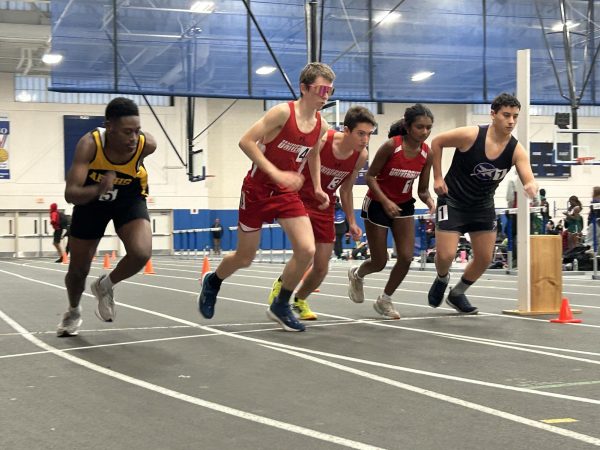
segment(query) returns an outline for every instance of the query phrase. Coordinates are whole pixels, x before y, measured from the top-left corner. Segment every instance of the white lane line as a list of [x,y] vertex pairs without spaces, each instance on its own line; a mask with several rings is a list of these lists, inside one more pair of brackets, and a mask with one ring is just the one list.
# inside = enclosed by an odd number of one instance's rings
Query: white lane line
[[[469,297],[473,298],[491,300],[515,303],[517,299],[511,298],[480,295],[470,293]],[[253,275],[245,275],[239,272],[243,271],[265,273],[261,271],[242,269],[235,274],[235,277],[258,279],[273,281],[273,276],[262,277]],[[64,273],[64,270],[42,267],[25,263],[21,264],[17,263],[6,262],[4,263],[45,270],[55,271]],[[150,277],[179,279],[191,281],[198,281],[198,278],[181,277],[179,276],[154,274]],[[598,293],[588,293],[564,291],[562,295],[566,296],[571,295],[590,296],[595,298],[600,296],[600,289]],[[395,292],[402,292],[424,294],[428,293],[426,291],[402,288],[402,284]],[[600,306],[570,303],[571,307],[594,309],[600,309]],[[326,281],[320,286],[342,286],[346,287],[348,283],[335,283]],[[236,285],[267,289],[271,290],[271,286],[262,286],[238,284]],[[490,289],[483,283],[474,285],[472,289]],[[365,285],[364,288],[380,291],[382,286]],[[500,290],[518,290],[515,288],[504,288],[494,285],[493,288]],[[421,282],[404,279],[403,284],[411,283],[422,284]],[[380,278],[368,277],[373,281],[387,281],[387,278]],[[322,295],[336,297],[343,297],[328,294],[320,293]],[[405,303],[403,304],[414,306],[422,306],[429,307],[426,305],[416,305]],[[336,278],[336,276],[328,275],[328,278]],[[347,277],[340,277],[339,278],[347,279]],[[236,284],[229,282],[228,280],[228,284]],[[518,318],[513,315],[512,318]],[[540,320],[538,319],[529,319],[532,320]],[[503,314],[502,317],[507,317]],[[404,303],[394,302],[400,304]]]
[[33,344],[59,357],[96,372],[159,394],[209,409],[218,412],[282,430],[295,433],[330,443],[361,450],[376,450],[381,448],[356,441],[325,433],[251,413],[188,395],[111,370],[65,352],[47,344],[32,335],[22,326],[0,310],[0,318],[19,333],[23,333],[23,337]]
[[[264,346],[284,352],[348,372],[398,387],[413,392],[428,396],[438,400],[444,401],[492,415],[524,425],[536,428],[595,445],[600,446],[600,439],[590,436],[555,427],[523,417],[470,402],[425,389],[392,380],[352,368],[334,363],[310,356],[299,353],[297,348],[259,339],[236,335],[218,330],[212,330],[218,334],[258,343]],[[166,318],[170,318],[175,321],[183,323],[188,323],[201,329],[210,330],[211,328],[200,325],[150,310],[123,304],[121,305],[136,310]],[[565,399],[570,397],[559,394],[547,393],[532,391],[528,391],[528,393],[558,397]],[[194,398],[194,396],[189,398],[202,402],[202,407],[206,403],[230,410],[231,408]],[[148,385],[155,386],[135,378],[133,384],[141,383]],[[23,337],[38,341],[45,346],[43,342],[32,336],[28,335]],[[508,389],[523,392],[524,388],[505,387]],[[132,377],[116,373],[127,378],[122,381],[126,381]],[[597,402],[592,399],[587,399],[587,402],[592,403]],[[168,390],[166,391],[173,392],[179,396],[184,395],[173,391]],[[65,353],[55,349],[57,353]],[[435,374],[439,377],[443,377],[441,374]],[[165,389],[157,385],[156,387],[160,389]],[[27,279],[28,278],[18,275],[21,278]],[[264,420],[263,416],[257,416]],[[105,370],[104,368],[98,366],[100,369]],[[241,412],[245,415],[250,413]],[[0,316],[4,314],[0,311]],[[460,377],[454,377],[456,380]],[[171,395],[176,398],[180,398],[173,395]],[[157,288],[150,285],[149,287]],[[30,279],[30,281],[38,281]],[[41,282],[45,284],[49,283]]]
[[507,420],[523,425],[553,433],[569,438],[597,446],[600,446],[600,439],[595,437],[550,425],[510,413],[443,394],[404,383],[339,364],[304,354],[294,350],[288,350],[271,345],[271,349],[281,352],[320,364],[332,368],[356,375],[418,394],[442,401],[460,406]]
[[[570,356],[531,349],[523,348],[516,344],[509,341],[489,341],[483,338],[465,336],[439,332],[430,330],[419,329],[398,325],[396,321],[392,321],[395,324],[385,323],[390,321],[384,321],[380,322],[372,321],[364,321],[360,319],[354,319],[338,315],[326,314],[320,313],[325,316],[349,321],[353,323],[357,323],[416,332],[483,345],[505,348],[511,350],[531,353],[593,364],[600,364],[600,361],[574,357]],[[185,290],[129,281],[124,281],[123,283],[170,291],[179,293],[192,294],[197,296],[197,293]],[[250,301],[221,296],[220,300],[226,300],[234,302],[260,306],[264,306],[264,304]],[[59,288],[64,290],[64,287],[33,279],[17,274],[0,270],[2,272],[16,276],[24,279]],[[516,320],[532,320],[540,324],[539,320],[517,316],[493,315],[498,317],[515,319]],[[138,308],[133,306],[115,302],[119,305],[135,309]],[[568,352],[571,350],[557,348],[551,349],[557,351]],[[458,316],[465,319],[473,318],[477,316],[468,317]],[[576,324],[575,327],[579,327],[586,324]],[[240,286],[250,286],[231,283],[229,283]],[[90,294],[84,293],[84,295],[92,297]],[[42,270],[56,270],[54,269],[46,269],[42,268]],[[252,287],[265,288],[260,286],[254,286]],[[193,322],[184,322],[194,324]]]
[[[420,370],[356,359],[335,354],[330,354],[296,346],[290,346],[266,340],[239,335],[225,331],[219,330],[213,327],[201,325],[190,321],[147,309],[122,303],[117,304],[133,310],[152,315],[192,327],[201,329],[212,333],[244,340],[260,344],[275,346],[295,350],[300,350],[317,354],[340,358],[357,362],[369,363],[373,365],[426,375],[438,378],[445,378],[463,382],[510,390],[544,396],[554,397],[589,403],[593,403],[597,400],[579,397],[567,396],[562,394],[558,394],[529,390],[525,391],[521,388],[448,375],[435,372],[421,371]],[[409,331],[413,331],[424,332],[453,339],[454,338],[470,341],[462,336],[438,332],[431,332],[427,330],[417,330],[410,328],[403,328]],[[151,288],[160,289],[162,287],[131,282],[131,283]],[[369,324],[385,326],[398,327],[382,323],[364,322]],[[546,352],[540,352],[540,354],[561,357],[564,355],[557,355]],[[38,280],[32,279],[15,274],[18,277],[35,282],[39,282]],[[576,358],[584,362],[600,363],[597,361]],[[349,319],[348,323],[362,322]],[[48,284],[52,286],[63,289],[65,288],[61,286]],[[486,342],[482,342],[474,341],[474,343],[487,344]],[[527,350],[516,347],[515,350]],[[163,288],[168,290],[176,290],[172,288]],[[187,293],[187,291],[177,290],[176,291]],[[512,349],[509,345],[505,347]],[[47,284],[44,281],[39,283]]]

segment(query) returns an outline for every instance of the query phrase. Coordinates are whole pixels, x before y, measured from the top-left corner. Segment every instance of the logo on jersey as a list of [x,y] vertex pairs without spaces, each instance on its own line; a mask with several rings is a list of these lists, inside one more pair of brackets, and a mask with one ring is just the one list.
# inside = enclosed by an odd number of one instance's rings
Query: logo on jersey
[[390,176],[403,178],[412,179],[417,178],[420,174],[422,172],[413,170],[403,169],[394,168],[390,170],[389,175]]
[[288,141],[284,140],[282,140],[277,146],[277,148],[293,153],[303,153],[307,151],[311,148],[304,145],[292,143]]
[[[98,183],[103,179],[105,175],[101,173],[95,171],[91,171],[88,175],[90,179]],[[132,183],[133,179],[127,178],[116,177],[114,181],[113,180],[113,185],[128,185]]]
[[508,169],[498,169],[491,163],[484,162],[479,164],[473,169],[473,173],[469,175],[475,177],[481,181],[497,181],[501,180],[505,177],[508,172]]

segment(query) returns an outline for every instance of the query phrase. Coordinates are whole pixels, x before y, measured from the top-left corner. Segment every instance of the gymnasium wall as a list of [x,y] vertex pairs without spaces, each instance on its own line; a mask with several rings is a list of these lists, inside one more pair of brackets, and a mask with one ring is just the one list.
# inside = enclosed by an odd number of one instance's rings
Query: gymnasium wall
[[[150,176],[151,194],[149,200],[150,208],[180,210],[183,218],[192,209],[222,211],[225,226],[234,225],[241,183],[251,163],[238,146],[240,135],[264,113],[262,101],[240,100],[196,142],[196,147],[205,149],[197,162],[206,164],[207,174],[214,175],[201,182],[189,183],[186,172],[168,143],[167,139],[147,107],[141,107],[142,129],[153,134],[159,143],[157,152],[145,160]],[[53,201],[64,207],[63,130],[63,115],[103,115],[104,105],[78,105],[23,103],[14,101],[13,77],[9,74],[0,74],[0,116],[9,116],[11,130],[8,147],[11,177],[9,182],[0,182],[0,204],[2,209],[46,209]],[[569,195],[578,195],[584,203],[589,202],[592,186],[598,183],[599,166],[575,166],[572,170],[572,177],[565,180],[540,179],[540,185],[546,188],[550,202],[556,201],[563,208]],[[489,123],[489,116],[471,115],[469,105],[449,105],[431,104],[435,121],[432,135],[458,126]],[[156,112],[178,150],[185,160],[186,147],[185,126],[185,100],[177,97],[174,107],[155,107]],[[228,107],[232,101],[228,99],[196,99],[196,134]],[[389,125],[401,117],[408,104],[384,104],[384,115],[378,115],[379,133],[372,138],[371,149],[375,150],[385,141]],[[531,141],[552,141],[553,117],[531,117]],[[580,118],[580,128],[600,128],[600,119]],[[505,205],[506,181],[497,190],[496,204],[499,208]],[[356,186],[355,191],[355,209],[359,208],[366,190],[366,186]],[[443,166],[447,170],[452,156],[452,150],[445,150]],[[214,217],[210,213],[197,217],[207,227]],[[418,201],[416,207],[423,208],[423,204]],[[176,220],[175,227],[180,228],[180,221]]]

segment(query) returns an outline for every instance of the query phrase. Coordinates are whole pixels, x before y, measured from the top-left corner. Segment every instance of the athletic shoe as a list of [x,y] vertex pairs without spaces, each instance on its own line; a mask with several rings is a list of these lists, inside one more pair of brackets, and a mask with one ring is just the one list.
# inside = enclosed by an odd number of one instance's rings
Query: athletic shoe
[[63,258],[61,257],[63,256],[60,257],[56,260],[53,262],[58,263],[62,263]]
[[357,277],[358,267],[354,267],[349,269],[348,274],[349,281],[348,290],[348,295],[351,301],[355,303],[364,303],[364,295],[363,280]]
[[446,300],[446,303],[453,308],[458,312],[464,314],[478,314],[478,308],[471,305],[464,293],[462,294],[453,295],[451,290]]
[[381,294],[377,299],[373,306],[376,312],[388,318],[393,319],[400,319],[400,315],[395,309],[392,302],[390,298],[386,298]]
[[278,304],[277,302],[273,302],[266,313],[268,318],[278,323],[282,327],[284,331],[297,332],[305,331],[305,326],[298,321],[292,312],[289,304]]
[[198,297],[197,303],[200,314],[206,319],[210,319],[214,316],[214,312],[215,304],[217,300],[217,295],[220,289],[216,289],[211,286],[208,281],[209,277],[214,273],[212,272],[207,272],[204,276],[202,282],[202,286],[201,291]]
[[310,308],[306,300],[299,299],[295,298],[293,306],[293,310],[298,313],[301,320],[317,320],[317,316]]
[[279,278],[277,280],[273,282],[272,289],[269,295],[268,300],[268,304],[271,305],[276,297],[278,296],[282,286],[282,282]]
[[440,306],[443,300],[445,291],[448,285],[449,277],[447,282],[441,281],[437,275],[428,293],[428,302],[430,307],[436,308]]
[[63,337],[74,336],[78,335],[78,330],[82,323],[81,313],[76,311],[68,311],[63,314],[63,317],[61,321],[58,325],[57,332],[57,337]]
[[109,275],[104,274],[94,281],[91,286],[91,291],[98,301],[97,307],[95,311],[96,316],[101,320],[107,322],[111,322],[116,318],[115,309],[114,296],[113,289],[104,289],[101,284],[101,281]]

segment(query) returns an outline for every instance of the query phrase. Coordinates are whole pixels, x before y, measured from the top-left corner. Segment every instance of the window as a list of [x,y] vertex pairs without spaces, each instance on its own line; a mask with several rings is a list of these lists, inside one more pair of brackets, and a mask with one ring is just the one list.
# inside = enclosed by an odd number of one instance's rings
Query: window
[[[69,93],[48,91],[49,77],[45,76],[35,76],[15,75],[15,102],[22,102],[49,103],[75,104],[107,104],[117,94],[88,93]],[[172,97],[168,96],[157,96],[146,96],[151,106],[173,106]],[[122,96],[133,100],[140,105],[145,105],[146,103],[141,95],[122,95]]]

